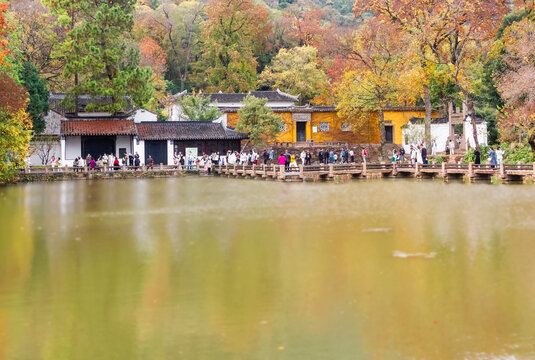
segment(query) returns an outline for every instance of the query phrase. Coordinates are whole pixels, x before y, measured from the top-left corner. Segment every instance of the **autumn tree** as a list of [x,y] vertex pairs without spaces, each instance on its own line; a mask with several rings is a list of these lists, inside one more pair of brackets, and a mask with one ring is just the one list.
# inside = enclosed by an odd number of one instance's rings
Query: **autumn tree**
[[336,95],[338,102],[337,109],[341,118],[350,120],[355,131],[362,131],[370,126],[370,121],[378,116],[377,123],[380,130],[380,143],[385,155],[385,146],[386,140],[384,122],[384,110],[394,104],[411,102],[415,97],[414,88],[405,85],[403,74],[410,64],[410,59],[406,59],[404,51],[406,46],[404,39],[396,35],[399,30],[392,26],[384,26],[378,21],[369,21],[344,44],[349,59],[351,63],[342,80],[336,88]]
[[27,111],[32,120],[34,133],[39,134],[43,132],[46,126],[44,117],[48,114],[49,108],[49,104],[48,102],[50,94],[46,84],[45,80],[40,77],[35,66],[28,62],[25,62],[21,68],[19,76],[22,84],[27,90],[29,97]]
[[61,44],[64,40],[65,34],[61,26],[58,25],[56,17],[51,15],[49,10],[38,1],[28,0],[23,0],[18,2],[13,3],[10,12],[18,29],[17,47],[23,60],[30,63],[37,68],[39,75],[45,79],[50,87],[56,91],[61,91],[65,90],[66,81],[62,78],[62,74],[65,64],[65,60],[64,56],[58,54]]
[[210,0],[208,7],[208,19],[204,30],[205,46],[205,56],[212,66],[208,71],[208,80],[212,90],[220,90],[226,92],[244,92],[256,88],[257,82],[257,60],[255,56],[267,42],[267,35],[270,30],[268,23],[268,13],[264,6],[254,4],[253,0]]
[[[415,6],[413,2],[408,0],[355,0],[355,14],[359,15],[366,11],[370,11],[380,17],[385,18],[399,25],[403,31],[412,36],[412,40],[420,49],[419,53],[424,67],[428,61],[434,64],[440,64],[445,66],[455,84],[462,93],[472,114],[473,137],[477,148],[479,148],[476,126],[470,75],[470,65],[474,60],[481,61],[491,43],[490,41],[496,32],[503,16],[508,9],[506,0],[426,0]],[[429,102],[429,91],[425,88],[426,116],[426,122],[430,121]]]
[[254,145],[261,145],[273,140],[280,131],[280,129],[283,124],[281,117],[273,113],[272,109],[266,106],[267,99],[260,99],[248,94],[244,100],[244,106],[238,110],[239,119],[236,130],[249,133],[251,143]]
[[16,178],[18,168],[22,166],[26,157],[31,137],[31,130],[32,123],[30,118],[26,112],[27,102],[28,101],[26,91],[4,72],[0,72],[0,184],[12,181]]
[[496,75],[498,90],[507,105],[499,118],[498,125],[502,140],[509,141],[515,141],[527,138],[532,148],[535,152],[535,61],[535,22],[527,19],[515,23],[506,29],[504,35],[498,42],[499,48],[504,53],[502,57],[504,71]]
[[183,120],[198,121],[212,121],[217,119],[223,114],[218,111],[217,106],[217,101],[215,104],[211,104],[211,100],[210,97],[206,97],[199,95],[186,95],[181,98],[178,102],[182,109],[185,119]]
[[304,104],[319,94],[324,86],[327,84],[327,77],[319,62],[316,49],[310,46],[303,46],[294,48],[289,50],[281,49],[270,65],[259,75],[259,81],[261,85],[269,87],[273,89],[277,88],[292,94],[300,94],[300,102]]
[[8,4],[2,0],[0,2],[0,65],[5,65],[5,57],[7,56],[8,52],[9,31],[11,30],[12,26],[13,25],[9,24],[5,18],[5,14],[8,9]]
[[[178,4],[171,1],[165,0],[155,9],[145,7],[138,9],[136,16],[135,32],[141,37],[148,36],[155,40],[166,53],[166,74],[168,79],[178,86],[176,91],[183,91],[187,86],[191,88],[200,85],[195,80],[198,75],[196,70],[200,61],[201,28],[206,18],[206,11],[203,3],[196,1],[185,1]],[[190,76],[192,72],[194,78],[192,83]]]

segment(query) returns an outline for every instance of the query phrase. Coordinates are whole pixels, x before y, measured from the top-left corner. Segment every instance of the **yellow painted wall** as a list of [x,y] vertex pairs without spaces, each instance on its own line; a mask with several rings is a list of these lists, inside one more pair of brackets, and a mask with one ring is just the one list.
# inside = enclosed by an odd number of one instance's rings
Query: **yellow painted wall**
[[[342,131],[342,119],[339,118],[336,112],[316,112],[311,114],[311,121],[307,123],[306,132],[306,138],[317,141],[342,141],[350,143],[380,143],[380,135],[378,123],[378,115],[375,115],[370,118],[367,124],[363,124],[360,128],[354,128],[353,131]],[[385,125],[392,125],[394,128],[394,144],[402,145],[402,126],[408,123],[411,116],[418,118],[422,118],[426,115],[424,111],[387,111],[384,113]],[[296,142],[296,126],[292,119],[292,113],[275,113],[281,116],[286,125],[286,131],[280,133],[277,137],[276,141],[283,142]],[[238,113],[227,113],[227,126],[235,128],[239,119]],[[330,123],[328,132],[323,132],[319,131],[321,122],[326,122]],[[318,132],[312,133],[312,126],[317,126]],[[432,117],[438,117],[439,113],[433,113]]]

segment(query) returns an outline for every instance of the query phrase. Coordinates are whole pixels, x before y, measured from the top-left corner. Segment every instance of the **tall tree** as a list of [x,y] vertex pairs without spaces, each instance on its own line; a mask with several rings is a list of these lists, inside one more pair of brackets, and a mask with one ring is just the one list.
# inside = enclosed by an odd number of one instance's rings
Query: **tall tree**
[[204,36],[206,40],[205,47],[205,57],[210,61],[212,68],[208,70],[208,80],[211,86],[211,90],[219,90],[227,92],[242,92],[255,89],[257,82],[257,61],[256,56],[267,43],[267,36],[271,29],[268,23],[268,13],[264,6],[260,5],[256,6],[252,0],[211,0],[208,7],[208,20],[205,26]]
[[178,104],[180,105],[185,116],[185,120],[196,121],[212,121],[217,119],[223,114],[218,111],[217,106],[217,101],[215,105],[212,105],[210,97],[206,97],[199,95],[186,95],[179,100]]
[[[66,17],[75,23],[67,24],[67,42],[63,45],[67,54],[64,76],[75,78],[75,83],[68,93],[74,98],[79,95],[86,94],[94,96],[108,96],[112,101],[103,105],[91,105],[96,109],[115,113],[126,108],[127,104],[126,96],[130,96],[134,104],[140,106],[149,100],[152,94],[151,80],[152,74],[150,68],[140,68],[139,63],[139,54],[137,50],[128,46],[126,37],[133,29],[133,15],[135,0],[95,0],[76,2],[76,16]],[[63,0],[56,2],[49,0],[54,9],[61,17],[73,13],[72,4]]]
[[281,117],[273,113],[272,109],[266,106],[267,99],[260,99],[248,94],[244,100],[244,106],[238,110],[239,120],[236,129],[243,132],[248,132],[250,135],[250,140],[253,145],[262,145],[274,140],[275,136],[280,132],[280,129],[283,124]]
[[[458,88],[462,92],[472,116],[473,134],[476,148],[479,148],[472,92],[469,73],[470,63],[478,56],[483,56],[490,45],[490,41],[498,29],[503,16],[508,9],[508,0],[428,0],[420,2],[418,7],[411,0],[355,0],[355,14],[361,14],[365,11],[371,11],[375,14],[388,18],[393,22],[400,24],[403,30],[413,36],[413,41],[418,44],[424,67],[427,61],[437,64],[443,64]],[[427,88],[425,94],[426,109],[429,102],[429,92]]]
[[316,49],[310,46],[303,46],[294,48],[289,50],[281,49],[270,65],[259,76],[260,84],[274,89],[277,88],[292,94],[301,94],[300,101],[303,104],[318,96],[322,90],[327,84],[327,77],[320,65]]
[[28,62],[25,62],[21,68],[19,76],[22,84],[28,92],[29,96],[27,111],[32,120],[33,129],[36,134],[39,134],[43,132],[46,126],[44,118],[47,114],[49,110],[49,92],[45,80],[40,77],[35,66]]
[[16,178],[18,168],[22,166],[26,157],[30,142],[32,121],[26,112],[27,101],[27,95],[25,89],[20,85],[16,84],[16,82],[4,72],[0,72],[0,184],[12,181]]
[[9,38],[9,34],[12,29],[12,25],[5,20],[5,14],[10,6],[2,0],[0,0],[0,66],[5,65],[5,59],[9,52],[8,48]]
[[51,15],[49,10],[38,1],[28,0],[23,0],[18,2],[13,3],[10,12],[18,29],[17,45],[23,60],[29,62],[36,67],[39,75],[47,81],[47,85],[55,91],[64,91],[69,83],[61,76],[64,69],[65,62],[64,56],[60,55],[59,49],[65,38],[65,34],[61,26],[58,25],[56,17]]
[[502,140],[511,141],[527,138],[534,152],[535,150],[535,61],[535,22],[526,18],[520,22],[514,24],[506,29],[503,38],[498,41],[504,53],[502,59],[505,70],[496,76],[499,91],[506,104],[503,114],[499,118],[498,123]]
[[177,91],[182,91],[187,88],[199,86],[197,82],[191,82],[190,76],[193,72],[194,78],[198,75],[195,71],[200,58],[201,46],[201,31],[202,25],[206,19],[206,12],[204,4],[198,1],[184,1],[178,4],[170,0],[166,0],[155,10],[145,7],[137,11],[135,29],[139,36],[150,36],[164,49],[167,55],[167,79],[171,81],[178,86]]
[[371,21],[363,25],[344,46],[351,62],[349,69],[345,74],[342,81],[337,85],[336,94],[338,101],[337,108],[341,117],[350,120],[354,129],[362,131],[370,127],[370,122],[378,114],[377,124],[380,130],[380,143],[383,150],[383,155],[387,156],[385,146],[386,140],[384,121],[384,112],[386,108],[399,103],[407,103],[415,98],[414,87],[405,85],[403,74],[410,64],[410,58],[405,57],[406,44],[403,38],[397,35],[400,30],[393,26],[386,26],[378,21]]

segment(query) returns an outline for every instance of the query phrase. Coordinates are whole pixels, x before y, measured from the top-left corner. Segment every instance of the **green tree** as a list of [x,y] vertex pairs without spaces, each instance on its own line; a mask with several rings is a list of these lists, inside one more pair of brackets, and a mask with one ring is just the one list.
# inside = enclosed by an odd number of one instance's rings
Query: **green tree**
[[39,134],[43,132],[46,126],[44,118],[49,110],[49,92],[45,80],[40,77],[35,66],[28,62],[25,62],[21,68],[19,76],[22,84],[27,89],[29,96],[29,101],[27,111],[31,118],[33,125],[33,129],[36,134]]
[[244,100],[244,106],[238,110],[239,120],[236,129],[243,132],[248,132],[250,135],[250,140],[253,145],[262,145],[273,139],[280,131],[280,129],[283,124],[281,117],[273,113],[272,109],[266,106],[267,99],[260,99],[250,95],[248,95]]
[[243,92],[255,89],[257,84],[257,69],[258,61],[254,54],[260,54],[267,41],[267,36],[270,31],[268,23],[268,11],[261,5],[256,6],[252,0],[211,0],[207,9],[208,17],[204,30],[205,48],[204,56],[212,64],[207,73],[210,90],[220,90],[226,92]]
[[128,46],[127,36],[133,29],[133,16],[135,0],[78,0],[73,2],[67,1],[50,2],[50,7],[67,29],[67,36],[61,50],[66,54],[66,62],[64,76],[68,78],[74,78],[74,86],[67,92],[75,102],[76,96],[84,94],[95,96],[109,96],[111,102],[104,104],[90,106],[87,110],[100,110],[115,113],[125,109],[128,105],[125,97],[130,96],[135,106],[141,106],[151,98],[152,94],[151,80],[152,72],[149,67],[141,68],[139,64],[140,59],[138,50]]
[[193,121],[212,121],[218,119],[222,114],[217,109],[217,105],[215,106],[211,105],[211,101],[210,97],[205,97],[198,95],[186,95],[178,102],[181,107],[184,114],[188,120]]
[[278,88],[289,93],[301,95],[300,99],[301,105],[318,96],[324,87],[328,85],[326,74],[320,66],[316,48],[309,46],[303,46],[290,49],[281,49],[273,60],[272,65],[267,67],[261,74],[259,78],[261,85],[273,88]]

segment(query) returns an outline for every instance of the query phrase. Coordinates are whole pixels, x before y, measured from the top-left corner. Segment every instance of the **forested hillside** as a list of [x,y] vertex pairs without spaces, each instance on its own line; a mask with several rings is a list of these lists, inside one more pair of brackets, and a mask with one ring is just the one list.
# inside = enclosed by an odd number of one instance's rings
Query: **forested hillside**
[[124,96],[129,95],[136,105],[162,112],[172,95],[185,90],[192,92],[204,91],[243,92],[256,89],[279,89],[301,96],[301,102],[328,105],[337,104],[341,114],[357,126],[364,113],[380,111],[391,105],[426,105],[429,123],[431,109],[443,109],[450,100],[459,105],[465,100],[468,109],[490,121],[490,141],[531,139],[535,145],[533,132],[535,65],[533,1],[479,0],[450,0],[417,2],[406,0],[279,0],[211,0],[207,1],[189,0],[11,0],[9,4],[4,1],[5,26],[2,44],[7,55],[4,68],[20,83],[22,68],[34,68],[50,90],[71,94],[110,95],[114,100],[107,110],[118,111],[124,106]]

